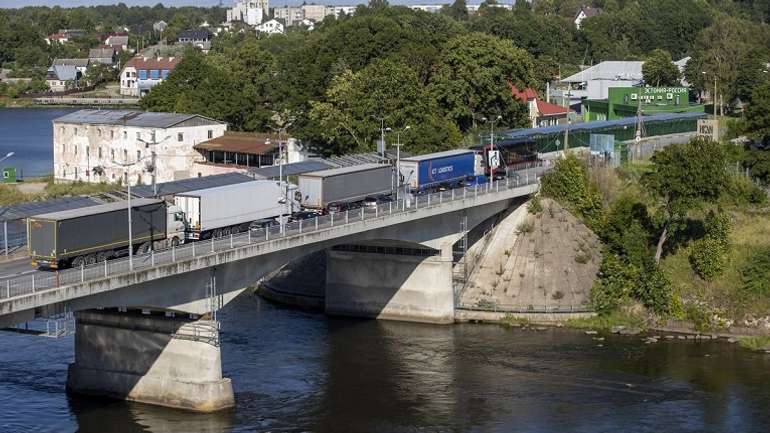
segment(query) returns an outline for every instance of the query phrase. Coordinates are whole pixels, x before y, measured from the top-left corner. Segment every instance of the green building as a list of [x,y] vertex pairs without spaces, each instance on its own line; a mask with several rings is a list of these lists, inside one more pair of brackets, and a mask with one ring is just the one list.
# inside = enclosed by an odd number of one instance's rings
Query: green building
[[7,167],[2,169],[2,178],[0,181],[0,183],[15,183],[18,181],[16,168],[11,167]]
[[641,109],[642,114],[647,115],[662,113],[704,112],[704,105],[689,104],[689,90],[684,87],[611,87],[608,91],[608,98],[600,100],[583,100],[582,105],[582,113],[584,121],[611,120],[637,116],[637,110]]

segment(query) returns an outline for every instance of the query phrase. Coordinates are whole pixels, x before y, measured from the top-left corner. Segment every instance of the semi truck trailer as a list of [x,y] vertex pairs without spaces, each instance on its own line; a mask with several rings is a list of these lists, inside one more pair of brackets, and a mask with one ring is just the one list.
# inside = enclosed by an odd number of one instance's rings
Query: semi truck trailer
[[413,191],[420,191],[446,184],[450,186],[475,177],[476,156],[474,150],[451,150],[441,152],[404,158],[400,159],[399,168],[400,184],[406,184]]
[[393,186],[393,168],[389,165],[372,163],[353,166],[330,169],[301,174],[298,177],[298,186],[302,205],[306,208],[327,211],[330,204],[341,205],[347,205],[361,201],[368,197],[391,195]]
[[[126,201],[111,203],[33,216],[27,219],[28,247],[33,266],[53,269],[88,265],[128,254],[129,241],[128,218],[128,205]],[[185,222],[182,210],[176,206],[168,204],[162,200],[142,198],[131,200],[131,237],[134,250],[141,253],[148,252],[153,248],[159,248],[182,243],[185,237]]]
[[283,189],[278,182],[265,180],[256,180],[232,185],[210,188],[178,194],[174,197],[174,202],[185,214],[187,225],[187,240],[194,241],[244,232],[249,229],[249,224],[254,221],[271,219],[290,214],[294,210],[298,210],[298,206],[286,201]]

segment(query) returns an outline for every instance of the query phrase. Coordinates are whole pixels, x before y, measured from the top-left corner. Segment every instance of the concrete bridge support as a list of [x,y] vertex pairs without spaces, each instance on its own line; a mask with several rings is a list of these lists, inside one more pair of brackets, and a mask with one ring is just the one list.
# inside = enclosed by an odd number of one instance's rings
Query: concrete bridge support
[[452,281],[452,256],[451,243],[436,250],[416,244],[394,245],[384,244],[339,245],[327,251],[327,258],[325,310],[327,314],[443,324],[454,323],[454,301]]
[[69,366],[67,388],[68,392],[115,398],[202,412],[210,412],[234,406],[234,396],[230,380],[222,376],[217,322],[210,320],[192,320],[187,314],[169,318],[164,312],[145,314],[141,311],[120,312],[116,310],[88,310],[76,313],[75,362]]

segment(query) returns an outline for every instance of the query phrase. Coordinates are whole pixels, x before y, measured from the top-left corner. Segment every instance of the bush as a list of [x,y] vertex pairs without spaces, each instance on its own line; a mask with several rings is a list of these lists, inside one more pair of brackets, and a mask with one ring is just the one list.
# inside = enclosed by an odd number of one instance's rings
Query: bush
[[770,249],[764,249],[752,255],[746,263],[739,269],[742,285],[742,290],[750,294],[759,295],[770,295]]
[[596,188],[591,185],[585,164],[573,154],[569,154],[564,158],[557,160],[554,168],[545,173],[541,179],[541,191],[543,195],[554,199],[582,218],[589,227],[597,228],[601,220],[602,210],[602,198]]
[[689,261],[692,268],[701,278],[707,281],[711,281],[722,274],[726,266],[725,250],[721,246],[718,241],[710,237],[706,237],[696,241],[691,246],[691,251],[689,257]]
[[645,267],[644,272],[640,274],[637,283],[634,288],[633,293],[649,309],[659,314],[665,315],[678,313],[678,303],[673,293],[670,283],[663,272],[652,262]]
[[540,199],[539,195],[533,195],[527,206],[528,212],[531,214],[536,215],[542,212],[543,208]]
[[594,284],[591,290],[590,297],[590,303],[593,309],[601,313],[607,313],[616,309],[628,300],[633,291],[638,279],[638,272],[637,268],[624,262],[614,254],[606,252],[603,257],[599,272],[599,278]]

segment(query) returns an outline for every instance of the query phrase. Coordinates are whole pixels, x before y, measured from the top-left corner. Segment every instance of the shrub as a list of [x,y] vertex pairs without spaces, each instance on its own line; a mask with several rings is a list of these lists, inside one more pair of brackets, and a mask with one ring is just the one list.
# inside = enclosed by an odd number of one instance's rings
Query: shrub
[[634,295],[649,309],[659,314],[674,314],[678,312],[679,307],[670,284],[664,273],[654,263],[650,263],[645,267],[644,272],[640,274],[633,290]]
[[599,312],[606,313],[614,310],[628,300],[633,291],[638,278],[638,269],[632,265],[625,263],[618,257],[614,254],[610,252],[605,252],[599,271],[599,278],[594,284],[591,290],[590,297],[590,303],[593,309]]
[[543,209],[541,201],[539,195],[533,195],[529,202],[527,206],[528,212],[531,214],[536,215],[542,212]]
[[689,261],[692,268],[701,278],[707,281],[711,281],[722,274],[726,266],[726,261],[725,252],[717,240],[709,237],[704,238],[696,241],[691,245],[691,251],[689,257]]
[[534,230],[534,222],[530,220],[525,220],[518,225],[517,230],[520,234],[524,234],[533,232]]
[[760,295],[770,295],[770,249],[764,249],[752,255],[746,263],[739,269],[742,285],[742,289],[749,294]]
[[569,154],[564,158],[557,160],[554,168],[545,173],[541,180],[541,190],[543,195],[554,199],[583,219],[589,227],[596,228],[601,220],[602,206],[602,197],[590,183],[586,167],[574,154]]

